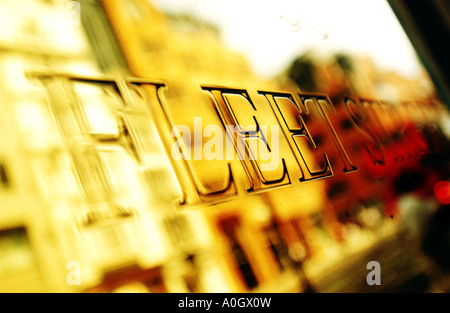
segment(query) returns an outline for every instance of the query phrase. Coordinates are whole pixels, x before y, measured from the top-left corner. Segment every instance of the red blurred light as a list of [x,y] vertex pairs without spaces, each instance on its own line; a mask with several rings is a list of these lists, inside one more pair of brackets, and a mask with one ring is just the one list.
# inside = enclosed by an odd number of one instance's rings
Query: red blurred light
[[450,182],[444,181],[440,181],[434,185],[434,192],[438,201],[443,204],[450,204]]

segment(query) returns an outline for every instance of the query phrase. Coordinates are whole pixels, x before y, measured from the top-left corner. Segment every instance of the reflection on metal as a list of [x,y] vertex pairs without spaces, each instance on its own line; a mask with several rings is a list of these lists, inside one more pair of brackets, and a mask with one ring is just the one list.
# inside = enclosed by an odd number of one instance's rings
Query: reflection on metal
[[[367,254],[384,269],[397,270],[404,260],[416,260],[401,268],[398,283],[383,273],[383,283],[370,291],[402,290],[408,281],[428,274],[433,265],[420,257],[420,248],[401,242],[418,242],[423,221],[448,200],[448,116],[425,73],[413,80],[379,69],[365,56],[340,54],[320,57],[314,51],[293,57],[293,62],[270,79],[258,76],[243,55],[229,47],[220,36],[220,28],[185,14],[165,13],[146,0],[68,1],[26,1],[23,11],[13,0],[0,3],[0,188],[0,291],[137,292],[215,292],[365,290]],[[323,275],[332,268],[334,278],[350,271],[355,279],[345,286]],[[81,15],[79,26],[67,12],[69,4]],[[415,286],[418,291],[435,291],[434,286]],[[386,243],[385,251],[375,243]]]

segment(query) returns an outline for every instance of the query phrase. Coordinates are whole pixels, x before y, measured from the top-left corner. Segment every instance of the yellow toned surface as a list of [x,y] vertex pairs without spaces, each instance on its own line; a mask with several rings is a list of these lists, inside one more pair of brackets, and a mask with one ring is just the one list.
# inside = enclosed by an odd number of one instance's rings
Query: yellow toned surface
[[[449,244],[440,237],[448,222],[449,186],[448,158],[449,120],[447,109],[387,3],[361,5],[358,1],[279,2],[255,2],[110,0],[50,1],[27,0],[20,6],[14,1],[1,1],[0,8],[0,292],[204,293],[209,292],[448,292],[447,255],[440,255],[435,243]],[[380,262],[383,285],[370,285],[366,282],[368,261]]]

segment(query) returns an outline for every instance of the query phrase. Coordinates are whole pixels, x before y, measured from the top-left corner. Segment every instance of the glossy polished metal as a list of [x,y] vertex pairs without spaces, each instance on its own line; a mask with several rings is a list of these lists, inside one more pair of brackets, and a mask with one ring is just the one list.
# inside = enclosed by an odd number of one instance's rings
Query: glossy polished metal
[[[410,54],[414,52],[387,4],[350,4],[361,12],[353,16],[344,5],[325,0],[307,6],[299,2],[249,4],[238,2],[115,0],[45,1],[27,0],[20,6],[14,1],[0,2],[0,291],[77,292],[217,292],[402,291],[442,291],[445,275],[428,275],[438,268],[422,256],[415,242],[440,242],[424,223],[448,203],[448,170],[449,114],[419,62]],[[382,284],[367,285],[367,252],[382,267]],[[409,286],[408,282],[425,276],[430,284]],[[422,249],[434,257],[433,243]],[[384,23],[369,23],[381,16]],[[437,254],[436,264],[444,264]]]

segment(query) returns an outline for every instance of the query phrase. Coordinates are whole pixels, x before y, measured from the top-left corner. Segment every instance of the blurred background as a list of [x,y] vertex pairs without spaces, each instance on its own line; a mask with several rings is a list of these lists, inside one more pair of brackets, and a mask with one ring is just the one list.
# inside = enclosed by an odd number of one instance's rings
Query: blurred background
[[[0,292],[450,292],[449,144],[450,126],[448,107],[419,57],[387,1],[317,1],[105,0],[40,0],[2,1],[0,10]],[[284,169],[263,173],[275,184],[263,184],[245,169],[248,163],[232,160],[194,158],[196,148],[204,151],[209,136],[203,134],[203,142],[185,134],[182,139],[171,137],[173,126],[186,125],[192,132],[213,125],[223,126],[215,101],[200,86],[221,86],[246,90],[253,103],[253,109],[242,97],[230,96],[227,101],[242,125],[278,125],[279,115],[258,90],[293,94],[300,106],[280,99],[280,113],[288,119],[279,136],[279,155],[289,176],[277,181]],[[327,118],[333,130],[324,124],[323,111],[300,96],[313,93],[328,96]],[[369,261],[380,263],[381,286],[367,284]],[[329,165],[333,170],[325,179],[301,180],[306,164],[318,174]],[[193,153],[191,160],[175,160],[171,153],[176,138],[181,140],[183,154]],[[313,138],[313,143],[286,133],[290,123]],[[342,150],[354,169],[347,172]],[[194,123],[196,117],[203,118],[200,127]],[[224,153],[225,143],[215,148]]]

